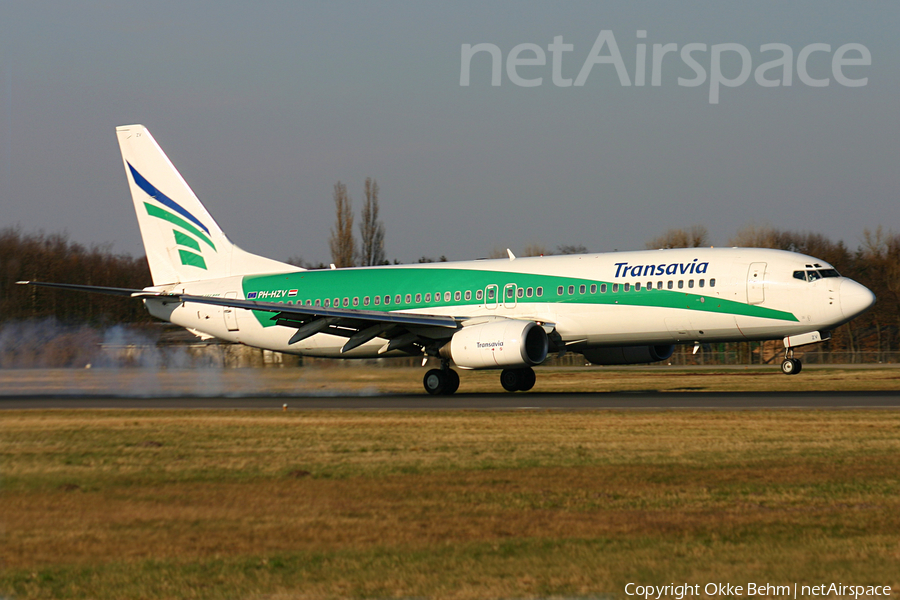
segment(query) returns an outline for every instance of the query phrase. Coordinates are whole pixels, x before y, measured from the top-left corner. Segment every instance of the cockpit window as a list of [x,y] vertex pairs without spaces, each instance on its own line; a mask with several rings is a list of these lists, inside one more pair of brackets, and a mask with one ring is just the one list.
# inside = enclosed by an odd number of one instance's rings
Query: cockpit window
[[793,274],[793,278],[803,281],[813,282],[819,279],[826,278],[835,278],[840,277],[839,273],[834,269],[818,269],[820,270],[794,271]]

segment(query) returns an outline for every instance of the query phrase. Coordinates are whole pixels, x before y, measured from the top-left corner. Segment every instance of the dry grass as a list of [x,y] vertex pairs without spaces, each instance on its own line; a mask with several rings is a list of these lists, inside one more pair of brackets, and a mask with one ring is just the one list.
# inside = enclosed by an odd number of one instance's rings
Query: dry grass
[[610,594],[620,598],[627,582],[855,581],[900,586],[900,413],[875,411],[694,413],[596,412],[572,413],[199,413],[120,411],[4,412],[2,441],[5,531],[3,589],[18,597],[161,598],[433,597],[466,598]]

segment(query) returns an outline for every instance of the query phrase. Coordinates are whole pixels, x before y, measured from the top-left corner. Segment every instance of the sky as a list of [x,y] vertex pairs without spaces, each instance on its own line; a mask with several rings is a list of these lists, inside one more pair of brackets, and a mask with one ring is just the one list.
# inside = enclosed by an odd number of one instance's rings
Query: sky
[[[527,245],[581,245],[593,252],[638,249],[668,229],[703,224],[716,245],[725,245],[741,226],[767,224],[787,230],[818,232],[857,248],[867,227],[900,230],[900,42],[900,3],[892,1],[739,2],[342,2],[115,1],[39,2],[12,0],[0,4],[0,228],[66,233],[76,243],[111,243],[113,251],[138,256],[143,252],[114,131],[119,124],[145,124],[221,227],[241,248],[273,258],[330,263],[328,240],[334,220],[333,185],[345,182],[359,216],[366,176],[378,180],[387,258],[411,263],[422,256],[473,259],[507,247],[520,254]],[[499,85],[492,85],[493,56],[488,49],[471,56],[468,85],[461,85],[466,45],[491,44],[500,52]],[[658,64],[658,85],[652,85],[654,45],[676,45]],[[788,55],[790,69],[779,63],[761,75],[778,86],[761,85],[755,76],[761,65]],[[612,36],[628,81],[623,83],[610,43],[594,48],[603,35]],[[644,85],[638,85],[641,52],[646,51]],[[765,44],[782,44],[790,50],[762,50]]]

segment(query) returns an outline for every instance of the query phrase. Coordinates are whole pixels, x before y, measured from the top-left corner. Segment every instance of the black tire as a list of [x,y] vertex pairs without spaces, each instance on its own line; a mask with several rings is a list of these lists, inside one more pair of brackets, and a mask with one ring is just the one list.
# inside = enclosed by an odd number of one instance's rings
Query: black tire
[[520,378],[519,389],[521,391],[528,391],[532,389],[536,382],[536,376],[534,370],[529,367],[520,370]]
[[442,394],[447,387],[448,381],[444,371],[437,369],[430,369],[425,375],[423,379],[423,384],[427,392],[432,395],[437,395]]
[[447,380],[445,390],[444,388],[443,394],[450,395],[454,393],[458,390],[460,383],[460,379],[458,373],[451,369],[446,370],[448,371],[444,371]]
[[519,391],[521,377],[518,369],[505,369],[501,372],[500,379],[501,384],[506,391],[511,392]]
[[783,361],[781,367],[782,372],[787,375],[794,375],[800,372],[802,365],[800,361],[796,359],[788,358]]

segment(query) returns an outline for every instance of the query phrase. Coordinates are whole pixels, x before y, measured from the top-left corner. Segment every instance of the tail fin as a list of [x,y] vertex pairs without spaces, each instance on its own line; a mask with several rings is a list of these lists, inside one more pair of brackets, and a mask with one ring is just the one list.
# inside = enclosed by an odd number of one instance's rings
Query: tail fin
[[154,285],[211,279],[236,275],[297,271],[303,269],[246,252],[232,243],[222,231],[145,127],[140,124],[117,127],[117,135]]

